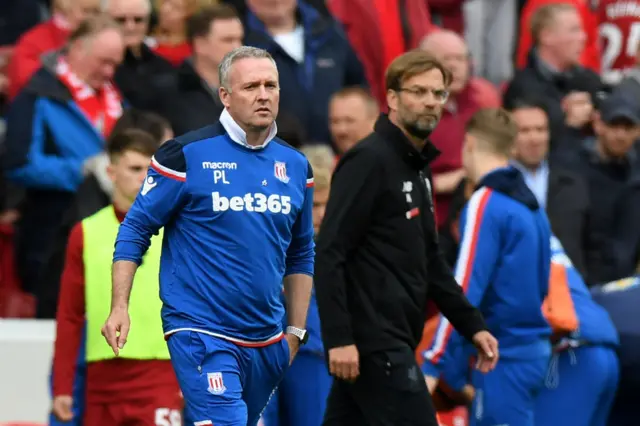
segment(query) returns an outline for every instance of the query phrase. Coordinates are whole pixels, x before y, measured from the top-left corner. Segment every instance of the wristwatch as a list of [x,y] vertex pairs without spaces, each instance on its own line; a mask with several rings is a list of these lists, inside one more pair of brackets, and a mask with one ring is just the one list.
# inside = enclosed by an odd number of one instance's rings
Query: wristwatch
[[309,334],[307,330],[291,326],[287,326],[289,327],[286,327],[286,333],[289,334],[296,336],[300,341],[300,344],[303,345],[307,343],[309,336]]

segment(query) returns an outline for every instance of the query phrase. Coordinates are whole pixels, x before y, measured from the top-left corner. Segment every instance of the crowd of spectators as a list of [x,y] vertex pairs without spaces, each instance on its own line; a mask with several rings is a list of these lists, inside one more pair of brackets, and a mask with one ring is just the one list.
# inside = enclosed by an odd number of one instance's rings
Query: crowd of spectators
[[[640,223],[634,218],[640,204],[640,166],[637,139],[640,133],[639,9],[619,0],[580,1],[576,0],[149,0],[22,0],[0,3],[0,165],[0,317],[55,318],[61,270],[69,231],[75,223],[108,204],[111,188],[105,170],[105,146],[115,134],[129,128],[142,129],[160,141],[215,122],[223,108],[218,95],[218,64],[226,53],[243,44],[264,48],[274,56],[280,75],[279,136],[294,146],[325,146],[336,159],[371,131],[379,113],[385,111],[384,71],[393,58],[410,49],[428,50],[451,70],[453,79],[442,120],[430,139],[442,153],[432,164],[437,219],[448,258],[455,262],[458,236],[457,217],[472,188],[466,184],[461,158],[465,122],[481,108],[501,106],[512,112],[520,131],[512,158],[548,215],[553,229],[589,286],[635,275],[640,253]],[[101,33],[90,46],[81,41],[87,32]]]

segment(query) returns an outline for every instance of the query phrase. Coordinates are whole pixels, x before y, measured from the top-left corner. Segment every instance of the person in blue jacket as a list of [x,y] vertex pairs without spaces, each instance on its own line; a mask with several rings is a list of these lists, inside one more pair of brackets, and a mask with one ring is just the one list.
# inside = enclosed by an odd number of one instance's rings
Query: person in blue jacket
[[[551,329],[543,315],[541,307],[547,294],[550,269],[550,245],[551,231],[547,217],[518,170],[509,165],[509,157],[517,132],[516,124],[508,113],[501,109],[483,109],[476,113],[467,124],[463,154],[463,163],[469,179],[476,184],[476,189],[460,215],[461,243],[454,275],[471,303],[480,308],[491,333],[499,340],[500,359],[494,371],[484,375],[476,370],[472,372],[471,383],[476,390],[470,417],[470,426],[535,426],[535,396],[542,390],[551,352],[550,338]],[[445,317],[441,318],[430,349],[425,352],[423,370],[431,392],[441,376],[454,391],[460,391],[468,381],[467,373],[471,349],[452,328]]]
[[536,417],[536,426],[605,426],[616,394],[619,378],[619,362],[616,352],[619,342],[618,333],[607,311],[593,300],[584,281],[566,254],[559,240],[553,235],[551,239],[552,261],[553,265],[563,267],[579,324],[578,329],[558,342],[554,347],[554,354],[550,364],[545,388],[541,392],[537,400]]
[[[321,335],[319,315],[314,288],[312,294],[307,317],[307,330],[309,334],[308,342],[301,347],[296,357],[262,415],[264,426],[320,426],[322,422],[327,400],[333,380],[327,368]],[[313,219],[316,236],[324,215],[325,207],[329,197],[331,170],[325,165],[315,163],[311,160],[314,176],[314,200]]]
[[620,374],[618,388],[608,421],[608,426],[636,426],[638,422],[638,394],[640,390],[640,323],[637,318],[638,306],[640,306],[640,275],[630,277],[607,283],[601,286],[595,286],[591,288],[591,294],[594,300],[607,311],[617,330],[620,342],[617,353],[620,366]]
[[[114,252],[112,310],[102,331],[116,356],[124,346],[131,324],[127,310],[135,273],[154,236],[163,228],[163,240],[159,279],[163,326],[171,358],[185,401],[184,423],[198,425],[255,426],[273,391],[281,380],[301,345],[308,341],[308,332],[304,330],[313,282],[315,247],[312,215],[314,181],[311,166],[303,154],[276,137],[279,95],[278,70],[272,57],[262,49],[242,46],[226,54],[220,66],[220,97],[225,108],[216,123],[165,142],[154,155],[141,190],[119,229]],[[288,327],[283,331],[282,324],[285,308],[281,298],[284,284]]]

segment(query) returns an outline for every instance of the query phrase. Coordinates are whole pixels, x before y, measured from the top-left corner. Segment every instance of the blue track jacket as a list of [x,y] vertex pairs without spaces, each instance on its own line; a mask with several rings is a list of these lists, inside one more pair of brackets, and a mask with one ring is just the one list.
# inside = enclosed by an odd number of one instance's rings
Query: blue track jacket
[[281,338],[284,308],[281,298],[283,277],[290,274],[313,274],[314,250],[314,233],[312,219],[313,195],[313,180],[312,169],[303,154],[276,138],[275,122],[265,145],[256,149],[246,144],[246,135],[225,110],[216,124],[184,135],[165,143],[154,156],[143,187],[121,226],[115,246],[114,261],[127,260],[139,263],[150,242],[150,237],[164,226],[164,237],[160,270],[160,295],[163,302],[162,316],[166,335],[183,330],[197,331],[249,346],[264,345]]
[[[456,280],[463,288],[470,302],[481,309],[491,333],[498,339],[501,358],[516,359],[531,359],[550,355],[551,350],[549,340],[551,330],[542,313],[541,306],[547,294],[551,260],[550,245],[551,231],[545,212],[539,206],[534,195],[527,186],[520,172],[512,166],[495,170],[484,177],[462,212],[460,226],[462,231],[460,249],[455,271]],[[447,319],[441,316],[432,345],[425,353],[424,373],[438,378],[441,372],[467,371],[468,356],[472,354],[472,349],[453,329]],[[459,389],[464,383],[446,380],[448,384]]]

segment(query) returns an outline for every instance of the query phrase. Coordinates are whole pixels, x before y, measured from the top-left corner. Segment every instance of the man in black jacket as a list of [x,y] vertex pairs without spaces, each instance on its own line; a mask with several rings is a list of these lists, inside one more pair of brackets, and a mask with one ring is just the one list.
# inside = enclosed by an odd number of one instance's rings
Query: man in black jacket
[[426,139],[436,126],[447,98],[451,76],[441,64],[426,52],[411,52],[396,58],[387,71],[386,81],[389,116],[380,116],[373,133],[342,157],[334,175],[330,198],[317,243],[316,288],[324,344],[327,351],[330,371],[336,378],[328,403],[323,425],[394,425],[437,426],[435,414],[423,376],[415,360],[414,351],[420,339],[426,317],[428,299],[432,299],[459,332],[478,347],[480,371],[492,370],[498,359],[497,341],[488,331],[481,315],[466,299],[440,252],[433,211],[429,165],[439,151]]

